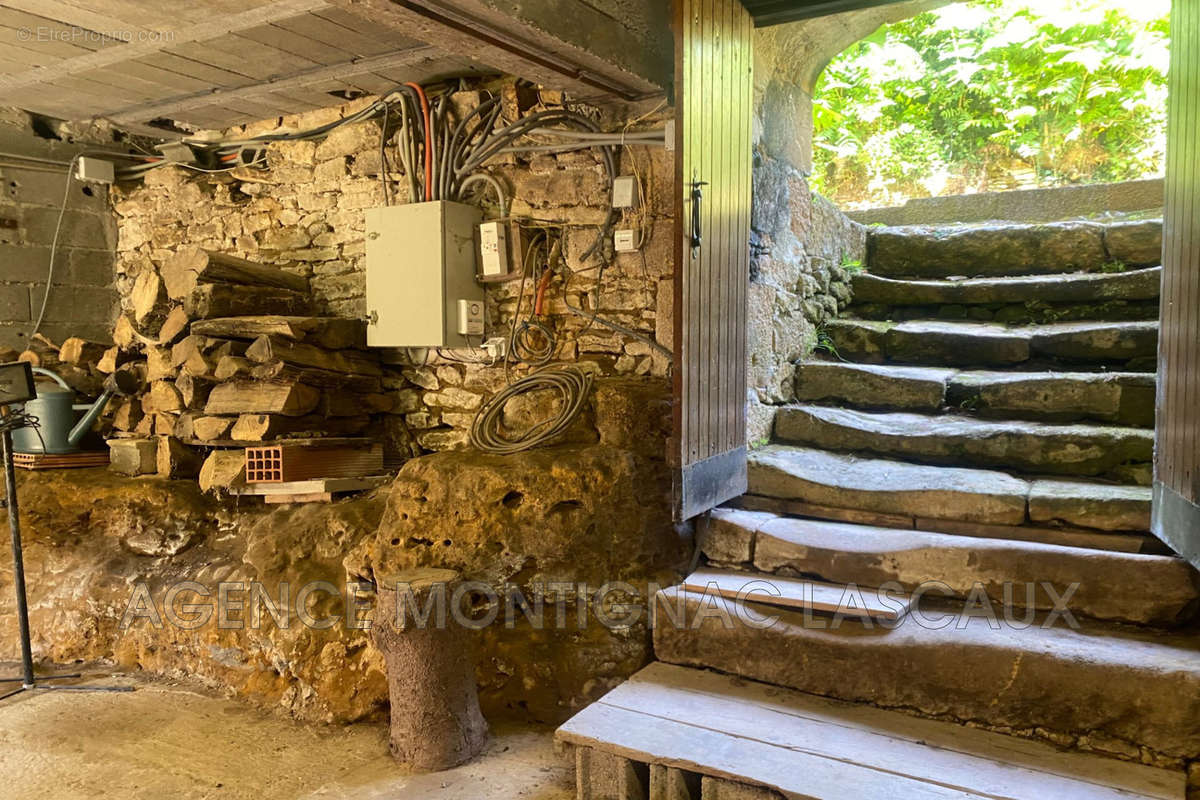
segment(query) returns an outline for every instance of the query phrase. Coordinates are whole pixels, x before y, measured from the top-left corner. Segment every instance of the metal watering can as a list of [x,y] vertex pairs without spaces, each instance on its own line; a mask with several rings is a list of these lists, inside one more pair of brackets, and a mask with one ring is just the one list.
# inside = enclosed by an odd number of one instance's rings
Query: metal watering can
[[[135,377],[127,372],[115,372],[105,381],[103,394],[93,404],[76,404],[74,392],[62,378],[47,369],[35,367],[32,372],[53,379],[55,386],[44,381],[37,384],[37,398],[24,403],[25,411],[38,419],[39,428],[20,428],[12,432],[14,452],[26,453],[62,454],[76,452],[81,441],[113,395],[128,395],[137,390]],[[83,411],[85,415],[76,422],[76,413]]]

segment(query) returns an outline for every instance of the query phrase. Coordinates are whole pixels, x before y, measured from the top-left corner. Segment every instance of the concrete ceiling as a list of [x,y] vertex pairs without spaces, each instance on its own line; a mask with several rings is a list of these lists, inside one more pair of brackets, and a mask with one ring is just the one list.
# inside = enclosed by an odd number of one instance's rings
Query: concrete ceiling
[[497,0],[0,0],[0,103],[71,121],[102,117],[128,129],[150,133],[150,122],[168,120],[190,128],[223,128],[255,120],[340,104],[350,95],[382,93],[400,83],[491,72],[512,73],[549,86],[592,95],[613,94],[629,97],[661,90],[670,67],[649,58],[629,58],[629,30],[620,21],[600,12],[591,0],[549,0],[526,3],[529,13],[504,12]]

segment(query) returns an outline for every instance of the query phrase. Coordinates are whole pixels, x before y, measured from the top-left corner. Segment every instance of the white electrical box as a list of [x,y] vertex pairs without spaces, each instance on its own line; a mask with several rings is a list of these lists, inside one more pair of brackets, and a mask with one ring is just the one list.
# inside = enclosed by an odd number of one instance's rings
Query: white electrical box
[[616,252],[623,253],[636,252],[638,249],[637,235],[636,231],[629,229],[621,229],[614,232],[614,248]]
[[613,207],[619,209],[636,207],[640,200],[640,193],[638,189],[638,182],[634,176],[620,176],[613,181]]
[[465,347],[469,344],[460,315],[461,303],[478,303],[480,325],[483,319],[484,288],[476,279],[479,247],[477,237],[482,214],[479,208],[458,203],[436,201],[369,209],[365,211],[366,231],[366,266],[367,342],[373,347]]
[[483,278],[497,278],[508,273],[508,231],[504,223],[492,221],[483,223],[480,227],[481,273]]
[[459,299],[458,304],[458,324],[457,329],[458,333],[464,336],[482,336],[484,332],[484,302],[480,300]]
[[93,157],[79,157],[76,163],[76,178],[81,181],[109,184],[114,183],[115,171],[113,162]]

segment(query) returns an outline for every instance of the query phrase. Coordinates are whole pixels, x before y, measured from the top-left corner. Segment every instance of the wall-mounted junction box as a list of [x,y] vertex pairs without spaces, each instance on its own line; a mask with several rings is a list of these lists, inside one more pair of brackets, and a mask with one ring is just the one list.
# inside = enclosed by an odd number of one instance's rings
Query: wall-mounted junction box
[[613,181],[612,202],[613,207],[619,209],[636,207],[640,201],[640,193],[638,183],[634,176],[620,176]]
[[79,157],[76,163],[76,179],[85,182],[112,184],[115,179],[115,170],[113,162],[93,157]]
[[478,303],[481,320],[485,289],[477,281],[478,228],[483,214],[477,207],[445,201],[437,201],[366,209],[366,298],[368,319],[368,345],[378,347],[468,347],[467,335],[460,332],[459,302]]
[[614,232],[614,248],[617,253],[626,253],[635,252],[639,249],[637,232],[631,229],[619,229]]
[[481,275],[485,280],[489,278],[498,278],[507,274],[509,270],[508,230],[504,223],[491,221],[480,224]]

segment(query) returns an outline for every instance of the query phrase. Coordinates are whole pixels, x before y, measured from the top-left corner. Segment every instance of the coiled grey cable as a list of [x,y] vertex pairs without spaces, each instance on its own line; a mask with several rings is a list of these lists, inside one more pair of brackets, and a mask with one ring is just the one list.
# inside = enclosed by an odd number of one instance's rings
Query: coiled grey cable
[[[510,454],[530,449],[548,443],[565,432],[583,409],[592,385],[593,376],[572,365],[539,371],[511,384],[493,397],[480,410],[470,431],[470,443],[483,452],[498,454]],[[508,401],[518,396],[537,391],[553,391],[558,393],[561,404],[558,412],[554,417],[541,421],[523,432],[514,436],[505,431],[502,422],[503,412]]]

